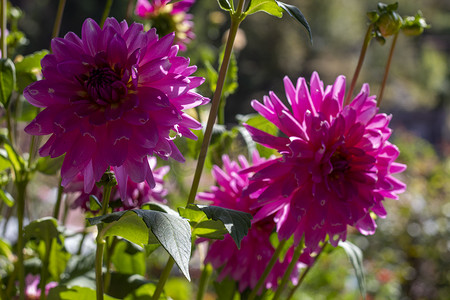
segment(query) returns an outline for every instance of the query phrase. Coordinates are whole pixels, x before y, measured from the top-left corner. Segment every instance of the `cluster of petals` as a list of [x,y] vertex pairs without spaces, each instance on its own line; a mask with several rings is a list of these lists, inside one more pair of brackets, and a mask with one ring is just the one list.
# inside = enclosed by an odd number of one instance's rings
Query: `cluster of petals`
[[[167,203],[165,197],[168,193],[168,192],[164,184],[164,176],[169,172],[170,168],[169,166],[163,166],[156,169],[157,159],[154,157],[150,157],[149,162],[155,181],[155,187],[151,188],[146,181],[138,183],[128,179],[126,184],[120,183],[112,189],[109,205],[115,211],[129,210],[139,208],[144,204],[151,202]],[[64,189],[65,193],[77,195],[70,208],[81,208],[85,211],[95,213],[99,210],[90,208],[90,195],[94,195],[101,202],[103,202],[103,187],[94,186],[92,190],[87,194],[84,190],[84,179],[82,173],[79,173],[75,179]],[[114,168],[110,169],[114,174]]]
[[349,105],[344,105],[345,87],[345,76],[339,76],[333,84],[325,87],[315,71],[311,78],[309,88],[304,78],[299,78],[295,86],[286,76],[284,80],[285,90],[289,108],[272,92],[264,98],[264,102],[252,101],[252,107],[269,121],[278,127],[281,133],[278,137],[250,126],[245,125],[255,141],[263,145],[277,150],[282,156],[249,168],[244,172],[254,172],[249,185],[244,194],[252,194],[258,191],[263,191],[251,209],[259,209],[254,220],[264,219],[273,214],[279,238],[287,239],[293,235],[297,243],[304,236],[306,246],[311,249],[316,249],[320,242],[328,238],[335,247],[339,241],[346,239],[347,226],[354,226],[363,234],[373,234],[377,228],[370,212],[385,218],[386,212],[382,203],[385,197],[395,199],[405,190],[406,185],[391,175],[402,171],[407,167],[395,161],[399,154],[399,149],[388,141],[392,131],[388,126],[391,116],[378,112],[375,96],[370,96],[369,86],[365,83],[360,92]]
[[156,27],[159,34],[167,34],[173,32],[175,33],[175,43],[178,44],[182,51],[186,50],[186,45],[195,38],[195,34],[193,32],[193,27],[194,23],[192,22],[193,16],[187,13],[190,8],[194,4],[195,0],[182,0],[172,4],[170,0],[152,0],[151,2],[148,0],[138,0],[136,5],[135,12],[136,15],[146,20],[150,21],[152,27]]
[[62,38],[52,39],[52,53],[45,56],[41,62],[44,79],[33,83],[24,90],[24,96],[33,105],[43,109],[24,130],[31,135],[51,135],[39,151],[41,156],[57,157],[65,154],[61,172],[64,187],[81,172],[84,179],[84,190],[89,193],[109,166],[113,167],[119,183],[126,183],[129,177],[134,183],[146,181],[152,188],[155,183],[147,157],[155,154],[166,160],[170,157],[181,162],[185,160],[173,141],[175,135],[196,139],[190,129],[200,129],[202,124],[182,111],[210,101],[193,90],[204,82],[204,78],[191,76],[196,70],[196,66],[189,66],[189,59],[177,56],[178,46],[173,45],[173,33],[159,38],[155,29],[144,31],[143,25],[134,23],[129,26],[125,21],[120,23],[113,18],[108,18],[101,29],[93,19],[87,19],[82,26],[81,38],[71,31]]
[[[41,295],[42,291],[39,289],[40,277],[41,276],[37,275],[28,274],[25,279],[26,288],[25,293],[25,299],[30,300],[36,300],[41,299]],[[49,291],[53,288],[57,286],[58,284],[57,282],[51,281],[45,285],[45,295],[48,295]]]
[[[254,288],[265,269],[267,264],[275,252],[275,248],[270,241],[270,236],[275,228],[275,222],[270,217],[253,222],[248,234],[242,239],[240,250],[228,234],[223,240],[216,240],[210,246],[205,261],[212,264],[213,268],[220,270],[218,281],[228,277],[238,282],[240,291]],[[256,192],[249,195],[243,195],[243,191],[249,183],[249,174],[240,174],[241,170],[251,167],[243,155],[238,157],[238,162],[230,160],[226,154],[222,157],[223,167],[213,166],[212,174],[218,186],[212,186],[209,192],[202,192],[197,194],[197,199],[209,202],[213,205],[255,214],[251,207],[255,204],[260,192]],[[282,262],[278,261],[275,265],[265,282],[265,288],[276,288],[278,280],[284,275],[292,255],[288,256]],[[252,158],[254,164],[264,163],[265,159],[260,157],[255,151]],[[301,262],[292,274],[291,278],[295,284]]]

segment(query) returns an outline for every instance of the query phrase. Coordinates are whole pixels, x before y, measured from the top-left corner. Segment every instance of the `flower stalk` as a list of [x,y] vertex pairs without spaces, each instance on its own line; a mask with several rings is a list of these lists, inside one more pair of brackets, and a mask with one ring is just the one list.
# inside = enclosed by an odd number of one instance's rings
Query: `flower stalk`
[[56,16],[52,33],[52,38],[58,37],[59,35],[62,19],[65,6],[66,2],[66,0],[60,0],[59,3]]
[[171,271],[173,267],[175,262],[173,258],[171,257],[170,256],[162,273],[158,282],[158,284],[153,295],[152,300],[156,300],[160,299],[160,296],[164,288],[164,286],[166,282],[169,277]]
[[[17,248],[18,262],[17,266],[18,270],[19,288],[19,300],[25,300],[25,280],[24,259],[24,255],[23,251],[24,247],[24,221],[25,203],[26,187],[28,182],[16,179],[17,195],[17,205],[18,227],[18,235]],[[15,175],[18,176],[18,174]]]
[[7,16],[7,0],[2,0],[1,13],[2,11],[1,18],[1,46],[2,58],[7,58],[7,43],[6,36]]
[[304,239],[303,237],[299,244],[295,248],[293,256],[289,265],[281,281],[280,285],[279,285],[275,294],[273,298],[273,300],[278,300],[280,297],[286,285],[287,285],[290,278],[290,275],[292,272],[297,263],[304,248]]
[[105,7],[100,24],[100,25],[102,28],[106,20],[109,15],[111,9],[112,3],[113,5],[113,0],[108,0]]
[[255,287],[251,292],[247,300],[251,300],[255,299],[256,295],[263,285],[267,277],[273,268],[278,259],[281,252],[287,240],[281,240],[278,245],[263,273],[261,277],[259,279]]
[[[95,263],[96,285],[96,290],[97,300],[103,300],[104,289],[103,280],[103,275],[102,271],[103,267],[103,254],[106,242],[104,239],[101,226],[99,226],[98,233],[96,240],[97,245]],[[112,172],[108,171],[102,176],[102,180],[100,182],[104,187],[104,193],[102,201],[102,206],[101,215],[107,214],[108,210],[109,202],[112,188],[117,184],[117,182]]]
[[377,99],[377,106],[379,107],[383,98],[384,91],[388,76],[392,59],[397,40],[399,33],[399,31],[397,31],[394,36],[391,46],[388,59],[385,68],[385,70],[382,83],[380,89]]
[[344,105],[348,105],[350,103],[350,99],[352,99],[352,95],[363,64],[367,49],[372,38],[372,36],[373,24],[370,24],[368,28],[364,39],[359,58],[357,66],[354,73],[350,87],[350,88],[345,99]]
[[203,169],[205,162],[208,149],[211,139],[213,127],[220,108],[220,101],[222,97],[222,92],[225,81],[228,68],[231,57],[233,46],[240,24],[244,18],[242,14],[245,0],[239,0],[238,7],[236,12],[231,14],[231,24],[225,48],[225,50],[219,73],[216,89],[213,96],[212,103],[201,147],[200,153],[198,159],[193,181],[187,203],[187,205],[194,203]]
[[324,243],[324,244],[319,251],[316,256],[314,262],[305,269],[300,276],[298,281],[296,285],[292,288],[287,298],[287,300],[292,299],[293,296],[296,291],[302,283],[304,280],[306,276],[318,260],[321,254],[324,250],[328,244],[329,243]]
[[203,300],[204,295],[211,275],[213,270],[211,265],[209,264],[205,264],[203,267],[202,273],[200,279],[197,295],[197,300]]

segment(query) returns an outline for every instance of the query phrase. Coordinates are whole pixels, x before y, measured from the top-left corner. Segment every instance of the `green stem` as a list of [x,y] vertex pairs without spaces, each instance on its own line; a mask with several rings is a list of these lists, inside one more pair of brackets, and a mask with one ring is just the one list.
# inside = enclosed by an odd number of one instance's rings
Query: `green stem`
[[14,145],[13,134],[12,135],[13,130],[11,120],[11,115],[9,107],[8,107],[6,108],[5,109],[5,115],[7,123],[7,136],[12,145]]
[[115,237],[117,236],[113,236],[108,238],[109,241],[106,246],[107,246],[106,254],[105,259],[106,270],[104,283],[104,287],[105,291],[108,291],[109,289],[110,284],[111,280],[111,258],[118,241],[119,240]]
[[59,3],[53,29],[52,34],[52,38],[58,37],[59,34],[62,21],[63,14],[66,2],[66,0],[60,0]]
[[100,25],[100,27],[104,27],[103,26],[106,20],[109,15],[113,2],[113,0],[108,0],[106,4],[105,9],[104,9]]
[[387,80],[391,63],[394,51],[399,33],[399,31],[397,31],[397,32],[394,36],[391,46],[387,63],[386,62],[385,70],[381,87],[380,88],[377,105],[379,107],[381,103],[383,96],[384,90]]
[[126,12],[126,16],[125,18],[127,22],[130,22],[131,16],[133,12],[134,5],[134,1],[132,0],[128,0],[127,8]]
[[260,290],[269,274],[277,261],[280,253],[284,247],[286,240],[285,240],[280,241],[280,242],[271,258],[262,275],[259,279],[255,287],[250,294],[248,298],[248,300],[253,300],[256,296],[259,290]]
[[207,264],[203,266],[202,274],[201,275],[199,284],[198,288],[197,297],[196,299],[199,300],[203,300],[204,295],[206,291],[210,277],[212,273],[212,266],[209,264]]
[[[96,254],[95,264],[96,284],[96,290],[97,300],[103,300],[104,289],[103,284],[103,276],[102,272],[103,264],[103,254],[105,246],[105,239],[104,241],[101,225],[98,229],[98,234],[96,240],[97,245]],[[113,185],[110,181],[104,185],[104,192],[102,202],[102,215],[107,214],[111,192]]]
[[2,0],[2,4],[1,11],[2,11],[1,18],[1,46],[2,58],[7,58],[7,45],[6,36],[7,16],[7,0]]
[[77,252],[77,255],[81,255],[82,247],[87,234],[87,233],[85,229],[83,229],[82,235],[79,245]]
[[366,52],[370,42],[372,38],[372,34],[373,24],[370,24],[367,30],[361,50],[357,66],[354,73],[353,77],[344,105],[348,105],[352,96],[353,91],[355,87],[361,68],[363,64]]
[[288,283],[290,279],[290,276],[299,259],[304,247],[303,238],[302,240],[296,248],[295,248],[293,256],[289,265],[283,277],[282,278],[280,285],[279,285],[275,294],[273,298],[273,300],[278,300],[282,293],[285,287]]
[[224,54],[219,73],[216,89],[213,96],[212,103],[200,151],[190,193],[188,198],[187,205],[194,203],[207,154],[208,148],[211,140],[212,132],[215,121],[220,105],[221,96],[230,60],[234,42],[240,24],[243,20],[242,12],[245,0],[239,0],[238,9],[231,17],[231,24],[225,48]]
[[306,276],[318,260],[321,254],[326,247],[328,243],[325,243],[322,247],[317,254],[313,263],[306,268],[300,276],[298,281],[296,285],[291,290],[287,298],[287,300],[292,299],[293,296],[296,291],[302,283],[304,280]]
[[163,271],[158,282],[158,284],[152,298],[152,300],[159,300],[165,284],[169,276],[175,262],[173,258],[171,257],[170,256],[164,270]]
[[95,263],[96,285],[96,292],[97,300],[103,300],[103,278],[102,274],[103,262],[103,253],[105,245],[105,241],[101,235],[99,230],[96,241],[97,245]]
[[41,270],[40,287],[41,292],[40,299],[41,300],[45,300],[46,298],[45,288],[47,280],[48,269],[52,245],[52,241],[51,239],[48,241],[46,241],[46,251]]
[[18,235],[17,248],[18,262],[17,266],[18,270],[19,288],[19,300],[25,300],[25,280],[24,259],[24,255],[23,251],[24,247],[24,231],[23,233],[24,221],[25,199],[27,181],[16,181],[17,193],[17,206],[18,228]]
[[64,190],[61,184],[62,180],[62,178],[61,177],[59,183],[58,188],[58,192],[56,202],[54,207],[53,216],[56,219],[60,218],[59,217],[60,210],[62,198],[63,192]]

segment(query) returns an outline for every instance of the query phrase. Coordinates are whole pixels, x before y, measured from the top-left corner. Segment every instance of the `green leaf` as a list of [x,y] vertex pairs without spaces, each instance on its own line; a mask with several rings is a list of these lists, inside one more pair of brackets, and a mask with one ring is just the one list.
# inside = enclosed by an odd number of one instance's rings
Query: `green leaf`
[[59,232],[57,228],[57,219],[50,217],[46,217],[36,220],[35,220],[30,223],[24,228],[24,232],[25,240],[29,240],[34,239],[38,241],[42,240],[42,241],[46,242],[51,240],[55,238],[60,242],[59,236]]
[[308,32],[311,44],[312,44],[313,40],[312,39],[312,34],[311,29],[306,19],[300,10],[296,7],[292,5],[288,4],[278,1],[274,1],[285,11],[292,17],[305,27]]
[[55,281],[59,281],[61,276],[64,272],[66,268],[68,262],[71,256],[71,254],[67,252],[62,243],[56,243],[53,241],[52,243],[49,261],[48,269],[51,276],[51,279]]
[[0,101],[6,109],[8,108],[10,99],[13,91],[15,87],[16,77],[15,66],[11,59],[0,59]]
[[222,9],[226,11],[231,11],[232,9],[231,5],[229,1],[230,0],[218,0],[219,5],[221,8]]
[[63,155],[56,158],[52,158],[49,156],[39,158],[36,165],[36,170],[46,175],[54,175],[60,170],[65,156]]
[[214,281],[213,284],[217,297],[217,300],[233,300],[237,289],[237,282],[227,277],[220,281],[221,282]]
[[[124,300],[148,300],[152,299],[152,296],[156,288],[155,284],[151,283],[149,283],[142,285],[133,291],[124,298]],[[168,298],[163,295],[162,294],[159,298],[160,300],[164,300]]]
[[363,299],[366,299],[366,287],[364,271],[363,266],[363,255],[361,249],[355,245],[348,241],[343,241],[345,242],[340,241],[338,245],[339,246],[344,249],[355,271],[355,273],[358,283],[361,295],[362,295]]
[[13,206],[15,201],[11,194],[6,191],[5,191],[2,189],[0,189],[0,197],[3,201],[8,207],[12,207]]
[[192,228],[192,234],[196,236],[212,239],[218,239],[222,240],[228,232],[224,225],[222,221],[216,220],[212,220],[208,219],[207,214],[195,205],[190,205],[185,208],[180,207],[179,210],[181,216],[189,220],[189,222]]
[[41,71],[41,66],[40,62],[45,55],[50,52],[47,50],[40,50],[42,51],[35,52],[31,54],[26,56],[20,61],[16,62],[17,84],[17,91],[21,94],[26,87],[37,80],[39,75]]
[[216,206],[206,206],[198,205],[199,208],[206,214],[209,219],[216,220],[220,220],[224,225],[227,230],[239,248],[241,241],[247,234],[251,226],[252,215],[248,213]]
[[[189,271],[189,262],[191,251],[191,230],[188,221],[177,215],[173,215],[157,211],[137,209],[125,212],[118,212],[106,215],[88,219],[91,225],[96,225],[102,223],[110,223],[100,230],[104,236],[108,236],[113,235],[120,236],[133,242],[139,245],[147,244],[153,235],[171,256],[187,279],[190,280]],[[145,233],[145,226],[149,229]],[[145,225],[143,228],[142,221]],[[138,217],[132,216],[137,215]]]
[[11,163],[16,174],[17,177],[20,172],[20,171],[24,169],[25,164],[24,160],[20,157],[12,146],[10,141],[4,135],[0,135],[0,141],[3,145],[4,149],[5,149],[7,154],[7,158]]
[[[47,298],[54,300],[89,300],[96,299],[96,291],[87,287],[73,286],[69,288],[65,286],[60,285],[50,290]],[[104,296],[104,300],[113,300],[118,299],[109,296],[105,294]]]
[[9,259],[12,259],[13,257],[12,249],[10,243],[2,239],[0,239],[0,255],[4,256]]
[[102,205],[98,198],[94,195],[89,195],[89,208],[93,211],[97,211],[101,209],[102,209]]
[[138,274],[144,277],[146,270],[146,254],[142,251],[129,251],[130,248],[134,249],[131,243],[125,240],[120,240],[115,246],[113,254],[111,260],[116,270],[121,273],[126,274]]
[[251,0],[249,5],[245,13],[248,15],[250,15],[260,11],[262,11],[274,16],[281,18],[283,14],[282,15],[282,10],[275,0]]
[[5,170],[11,167],[11,162],[8,157],[8,155],[5,149],[0,149],[0,172]]

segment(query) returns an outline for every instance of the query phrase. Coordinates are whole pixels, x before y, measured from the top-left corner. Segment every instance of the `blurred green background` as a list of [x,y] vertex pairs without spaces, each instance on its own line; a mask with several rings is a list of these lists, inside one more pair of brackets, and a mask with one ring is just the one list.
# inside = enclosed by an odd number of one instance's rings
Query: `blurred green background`
[[[364,237],[357,233],[350,234],[348,239],[358,245],[364,252],[369,299],[449,299],[450,295],[450,74],[450,0],[401,0],[398,11],[402,16],[413,15],[420,9],[431,27],[418,37],[399,36],[381,110],[393,114],[392,127],[395,131],[391,140],[401,148],[400,161],[408,165],[408,170],[399,177],[408,184],[408,191],[401,196],[399,201],[386,200],[388,218],[376,221],[379,228],[374,236]],[[366,11],[375,10],[378,1],[348,0],[285,0],[300,8],[311,26],[314,43],[310,45],[305,29],[286,15],[280,20],[263,13],[252,15],[243,22],[236,52],[238,64],[239,86],[236,92],[227,98],[225,120],[227,127],[237,123],[234,115],[254,112],[250,106],[251,99],[260,99],[272,90],[282,98],[283,92],[282,78],[286,75],[293,80],[300,76],[308,78],[315,69],[325,84],[331,84],[341,73],[350,79],[355,69],[368,21]],[[342,249],[323,255],[297,294],[304,299],[354,299],[359,297],[357,281]],[[188,46],[187,56],[203,70],[205,59],[215,63],[229,20],[227,14],[220,12],[216,1],[198,0],[191,11],[194,15],[196,40]],[[16,54],[26,54],[49,47],[51,32],[58,1],[42,0],[10,1],[24,11],[18,27],[27,34],[28,44],[21,47]],[[80,35],[82,22],[89,16],[99,22],[106,1],[68,0],[61,28],[61,36],[71,30]],[[392,38],[388,38],[384,47],[372,40],[356,89],[364,82],[370,83],[372,94],[378,93]],[[110,14],[120,20],[125,17],[128,0],[115,0]],[[212,96],[206,84],[202,91],[205,96]]]

